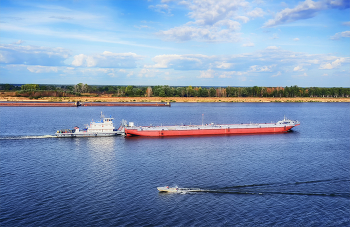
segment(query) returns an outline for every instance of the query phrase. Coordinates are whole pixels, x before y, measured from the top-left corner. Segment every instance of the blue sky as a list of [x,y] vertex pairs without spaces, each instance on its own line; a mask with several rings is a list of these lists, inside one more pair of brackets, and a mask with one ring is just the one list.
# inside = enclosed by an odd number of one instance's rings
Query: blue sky
[[303,87],[350,87],[350,1],[346,0],[293,1],[253,0],[119,0],[110,1],[104,0],[95,1],[83,0],[61,1],[11,1],[1,0],[0,9],[0,83],[74,84],[81,83],[92,85],[150,85],[193,86],[290,86],[297,85]]

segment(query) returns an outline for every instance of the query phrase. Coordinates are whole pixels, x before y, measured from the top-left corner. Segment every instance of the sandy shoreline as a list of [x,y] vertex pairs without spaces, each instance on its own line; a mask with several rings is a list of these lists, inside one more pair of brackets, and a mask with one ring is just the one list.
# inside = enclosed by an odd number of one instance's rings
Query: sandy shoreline
[[113,97],[103,96],[101,97],[44,97],[37,99],[31,99],[24,97],[0,97],[0,101],[32,101],[65,102],[73,102],[77,101],[86,102],[181,102],[188,102],[192,103],[199,102],[350,102],[350,98],[338,97],[340,98],[314,97],[315,98],[309,97],[281,97],[283,98],[275,97],[212,97],[150,97]]

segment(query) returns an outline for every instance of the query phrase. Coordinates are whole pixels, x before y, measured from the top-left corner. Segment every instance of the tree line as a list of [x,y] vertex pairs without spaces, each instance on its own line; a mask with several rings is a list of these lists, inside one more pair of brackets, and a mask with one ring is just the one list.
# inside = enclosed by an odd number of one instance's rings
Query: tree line
[[300,87],[296,86],[284,87],[261,87],[257,86],[251,87],[206,87],[178,86],[180,87],[166,85],[162,86],[110,86],[87,85],[87,84],[80,83],[75,85],[50,85],[28,84],[17,86],[9,84],[4,84],[0,85],[0,90],[7,91],[16,91],[16,93],[48,91],[55,91],[64,93],[73,94],[78,96],[92,94],[98,95],[103,94],[111,94],[115,97],[350,97],[350,88],[334,87],[330,88],[316,87]]

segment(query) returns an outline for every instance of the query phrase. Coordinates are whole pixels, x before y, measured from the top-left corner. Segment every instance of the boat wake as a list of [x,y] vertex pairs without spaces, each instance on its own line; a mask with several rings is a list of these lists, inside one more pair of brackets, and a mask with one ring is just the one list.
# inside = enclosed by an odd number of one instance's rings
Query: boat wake
[[308,181],[292,182],[278,183],[265,183],[259,184],[241,185],[231,186],[220,188],[226,190],[231,189],[244,188],[259,187],[272,186],[276,187],[283,186],[300,185],[305,184],[313,184],[320,183],[333,182],[331,183],[339,182],[343,182],[350,181],[350,179],[333,178],[333,179],[316,180]]
[[[241,194],[242,195],[291,195],[314,196],[320,196],[339,197],[350,198],[350,193],[346,190],[338,192],[326,192],[322,187],[318,187],[317,184],[322,183],[329,183],[333,184],[338,183],[350,182],[350,179],[341,179],[338,178],[334,179],[317,180],[299,182],[279,183],[253,184],[247,185],[239,185],[219,188],[215,188],[211,187],[206,189],[207,188],[172,188],[168,191],[164,190],[163,192],[178,193],[178,194],[199,193]],[[306,185],[308,184],[312,184],[312,188],[308,187],[299,188],[296,186],[302,185]]]
[[30,139],[39,139],[52,138],[56,138],[56,136],[50,135],[43,135],[39,136],[12,136],[4,137],[0,137],[0,140],[15,140]]
[[350,193],[333,193],[313,192],[292,192],[294,191],[289,192],[269,191],[238,191],[218,190],[212,190],[200,189],[196,191],[188,190],[184,188],[184,189],[178,192],[182,194],[199,192],[206,193],[211,193],[230,194],[253,195],[272,195],[276,194],[283,195],[301,195],[306,196],[304,195],[313,196],[322,196],[339,197],[350,198]]

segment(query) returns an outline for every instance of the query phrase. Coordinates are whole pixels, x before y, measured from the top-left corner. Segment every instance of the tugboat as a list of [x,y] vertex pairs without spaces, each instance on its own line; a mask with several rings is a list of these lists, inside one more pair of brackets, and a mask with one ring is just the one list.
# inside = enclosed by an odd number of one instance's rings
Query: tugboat
[[59,130],[54,134],[58,137],[97,137],[116,136],[123,133],[114,128],[113,121],[114,119],[111,117],[104,117],[101,111],[101,120],[99,121],[91,121],[90,125],[86,126],[87,127],[81,130],[77,126],[72,129],[69,129]]

